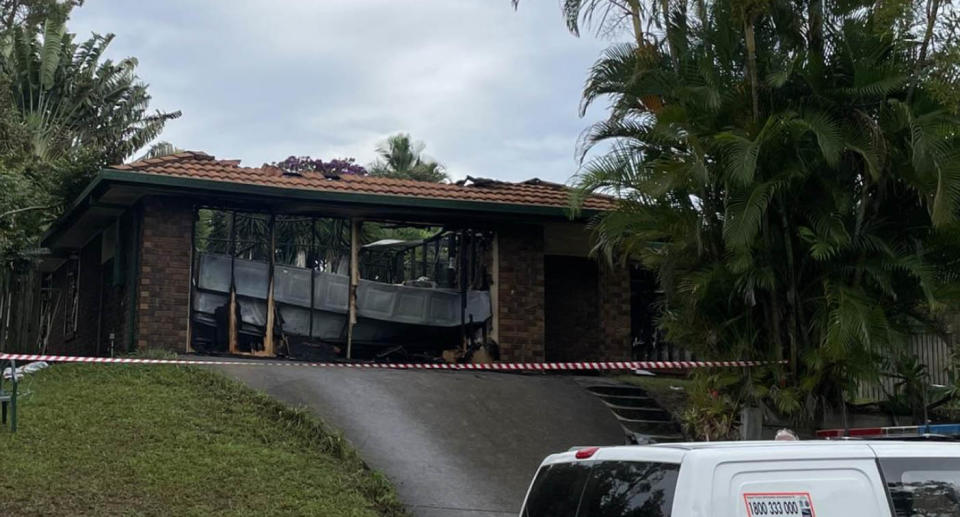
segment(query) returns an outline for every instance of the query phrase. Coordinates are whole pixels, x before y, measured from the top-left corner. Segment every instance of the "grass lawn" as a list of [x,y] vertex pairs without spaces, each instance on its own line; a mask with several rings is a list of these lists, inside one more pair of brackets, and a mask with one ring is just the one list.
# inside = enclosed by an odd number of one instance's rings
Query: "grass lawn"
[[57,365],[28,377],[23,387],[33,393],[19,405],[19,431],[12,435],[7,427],[0,432],[0,515],[264,515],[389,516],[405,514],[386,478],[368,470],[340,436],[331,432],[305,412],[289,408],[216,373],[194,367],[105,365]]

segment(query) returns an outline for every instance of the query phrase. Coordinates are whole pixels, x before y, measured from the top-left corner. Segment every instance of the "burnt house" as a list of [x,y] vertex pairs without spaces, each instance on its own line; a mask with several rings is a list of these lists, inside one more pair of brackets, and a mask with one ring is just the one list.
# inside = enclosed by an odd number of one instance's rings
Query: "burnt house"
[[185,152],[103,169],[43,238],[33,273],[7,283],[1,314],[7,314],[2,345],[6,351],[101,355],[153,348],[175,351],[306,357],[319,350],[357,356],[392,347],[431,352],[479,342],[495,344],[503,361],[627,360],[640,321],[637,270],[609,265],[590,258],[589,218],[614,206],[613,198],[590,196],[575,220],[570,218],[567,188],[538,180],[516,183],[471,178],[453,185],[342,174],[286,171],[269,165],[253,168],[198,152]]

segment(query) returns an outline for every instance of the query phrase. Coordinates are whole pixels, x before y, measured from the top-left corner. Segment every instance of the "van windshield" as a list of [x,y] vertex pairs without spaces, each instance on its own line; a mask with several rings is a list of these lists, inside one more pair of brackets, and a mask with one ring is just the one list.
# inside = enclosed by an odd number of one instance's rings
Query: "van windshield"
[[624,461],[589,461],[574,463],[560,463],[542,467],[534,482],[523,513],[525,517],[670,517],[679,469],[679,464]]
[[878,460],[885,479],[896,517],[960,517],[960,459],[952,458],[890,458]]

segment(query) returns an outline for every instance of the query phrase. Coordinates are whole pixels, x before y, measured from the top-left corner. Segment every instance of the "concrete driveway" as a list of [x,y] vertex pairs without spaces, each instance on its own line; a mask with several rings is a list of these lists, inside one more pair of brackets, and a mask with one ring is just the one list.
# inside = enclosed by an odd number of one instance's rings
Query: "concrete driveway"
[[540,461],[548,454],[578,445],[623,444],[624,438],[620,425],[605,406],[569,377],[457,371],[415,371],[305,368],[282,366],[218,366],[221,371],[287,403],[311,409],[328,424],[341,430],[369,465],[387,475],[396,486],[400,498],[414,515],[425,517],[448,516],[516,516],[529,483]]

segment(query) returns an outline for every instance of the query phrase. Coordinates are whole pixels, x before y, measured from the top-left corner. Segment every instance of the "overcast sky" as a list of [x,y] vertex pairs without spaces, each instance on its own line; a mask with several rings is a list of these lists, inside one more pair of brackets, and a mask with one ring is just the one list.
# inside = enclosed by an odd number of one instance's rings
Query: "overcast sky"
[[244,165],[255,166],[291,155],[309,155],[323,158],[354,157],[363,165],[373,160],[376,143],[401,130],[428,144],[425,153],[445,164],[454,179],[469,175],[519,181],[534,177],[565,183],[577,169],[574,154],[578,135],[590,122],[601,118],[603,105],[582,119],[577,116],[580,93],[588,68],[610,42],[589,36],[577,38],[566,32],[557,0],[524,0],[516,12],[508,0],[219,0],[166,0],[158,3],[123,0],[89,0],[74,12],[69,27],[81,39],[93,32],[117,34],[109,55],[114,58],[133,56],[139,59],[138,75],[150,85],[154,108],[183,111],[183,117],[169,124],[161,138],[189,150],[201,150],[225,159],[241,158]]

